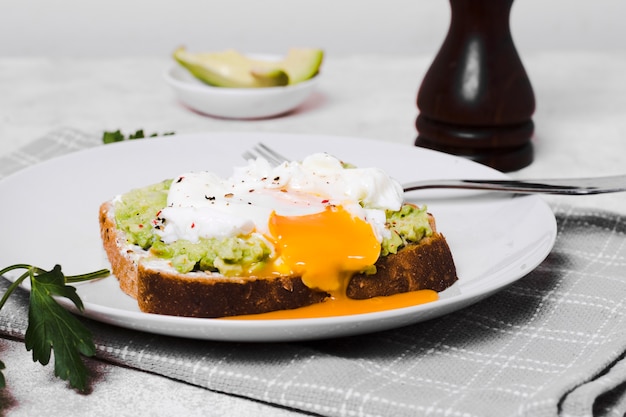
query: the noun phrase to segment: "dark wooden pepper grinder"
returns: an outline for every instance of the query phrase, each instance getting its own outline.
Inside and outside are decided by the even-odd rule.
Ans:
[[[529,165],[533,159],[533,148],[530,140],[534,130],[532,115],[535,109],[534,93],[530,82],[514,45],[509,26],[509,17],[513,0],[450,0],[451,10],[451,22],[445,41],[424,78],[418,93],[417,104],[420,112],[416,122],[418,136],[414,145],[466,157],[501,171],[514,171]]]

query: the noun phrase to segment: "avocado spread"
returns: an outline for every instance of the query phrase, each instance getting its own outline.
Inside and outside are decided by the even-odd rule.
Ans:
[[[395,254],[401,248],[410,243],[416,243],[426,237],[432,235],[432,231],[429,221],[426,207],[418,207],[414,205],[405,203],[400,210],[395,212],[387,210],[386,214],[387,224],[391,232],[391,236],[384,239],[381,245],[381,256],[386,256],[389,254]]]
[[[180,240],[167,244],[161,241],[155,230],[155,220],[162,209],[166,207],[168,193],[172,180],[168,180],[128,192],[115,201],[115,218],[117,227],[126,234],[127,242],[149,251],[151,255],[169,260],[178,272],[185,273],[196,270],[218,272],[226,276],[235,276],[250,275],[263,267],[264,263],[270,260],[273,250],[265,239],[257,235],[241,236],[222,238],[200,238],[198,242]],[[381,256],[395,253],[404,246],[410,243],[415,243],[432,234],[428,219],[426,207],[419,207],[405,203],[399,211],[386,211],[387,225],[391,232],[390,236],[383,239],[381,246]]]

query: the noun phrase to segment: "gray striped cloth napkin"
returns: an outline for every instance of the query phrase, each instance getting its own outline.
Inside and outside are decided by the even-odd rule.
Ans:
[[[90,320],[84,320],[94,334],[99,359],[157,374],[216,391],[257,400],[310,414],[329,416],[438,416],[480,417],[491,416],[623,416],[626,410],[626,219],[613,213],[560,207],[555,209],[559,231],[555,247],[547,259],[535,270],[519,281],[480,303],[447,316],[399,329],[355,337],[301,343],[251,344],[198,341],[154,335],[117,328]],[[100,139],[69,129],[56,132],[0,160],[0,177],[40,160],[98,144]],[[27,292],[21,291],[9,301],[0,314],[0,333],[6,337],[23,339],[27,323]],[[0,289],[5,290],[8,284],[2,279]]]

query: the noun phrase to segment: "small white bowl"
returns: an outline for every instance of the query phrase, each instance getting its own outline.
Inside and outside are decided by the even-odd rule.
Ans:
[[[197,79],[187,70],[178,64],[174,64],[165,74],[165,79],[174,90],[179,100],[184,104],[192,109],[204,114],[225,118],[244,119],[266,118],[284,114],[298,107],[307,99],[317,86],[319,79],[319,74],[309,80],[292,85],[275,87],[247,88],[214,87],[206,84]]]

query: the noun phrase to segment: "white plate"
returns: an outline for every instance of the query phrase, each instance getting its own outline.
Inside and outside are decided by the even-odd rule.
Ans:
[[[507,178],[502,173],[464,159],[415,147],[356,138],[302,135],[234,133],[203,134],[171,136],[113,144],[74,153],[35,165],[0,181],[2,231],[0,238],[3,266],[18,263],[33,264],[47,269],[59,263],[66,274],[78,274],[109,267],[99,238],[98,209],[100,203],[132,188],[146,185],[191,170],[210,170],[226,176],[231,174],[233,166],[244,164],[241,153],[261,140],[297,160],[312,152],[324,151],[361,166],[379,166],[402,182],[419,179],[464,177]],[[427,205],[436,218],[439,230],[446,236],[457,266],[459,282],[442,293],[439,301],[406,308],[359,315],[313,319],[271,320],[225,320],[172,317],[139,312],[134,300],[122,293],[114,277],[75,285],[85,305],[84,315],[93,319],[123,327],[161,334],[191,338],[230,341],[288,341],[346,336],[383,330],[407,325],[450,313],[483,299],[527,274],[542,262],[552,248],[556,235],[556,222],[553,214],[545,202],[537,196],[518,196],[470,191],[432,190],[407,194],[407,199]]]

